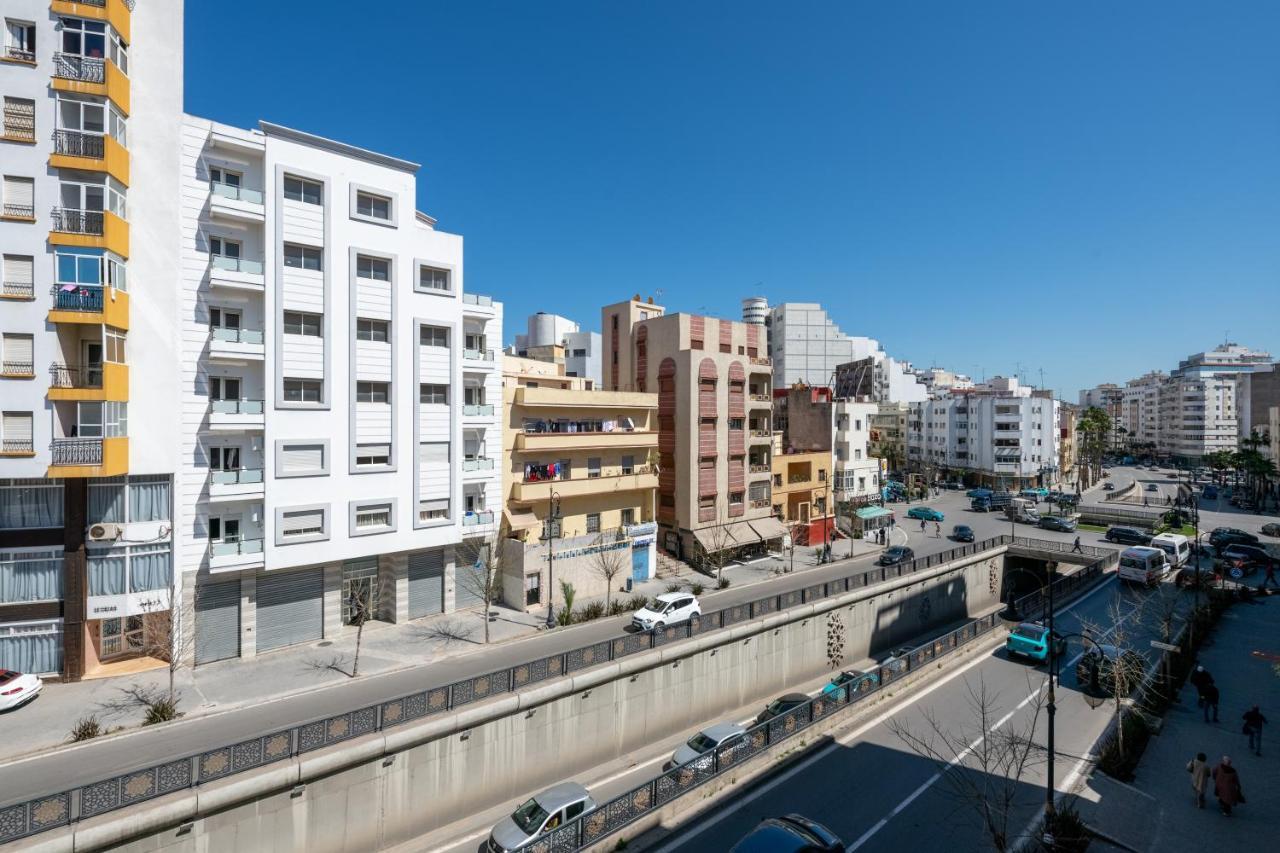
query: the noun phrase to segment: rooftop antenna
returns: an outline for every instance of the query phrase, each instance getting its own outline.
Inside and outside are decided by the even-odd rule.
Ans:
[[[1040,390],[1044,390],[1045,387],[1044,382],[1044,371],[1043,367],[1039,367],[1039,375],[1040,381],[1039,386]]]

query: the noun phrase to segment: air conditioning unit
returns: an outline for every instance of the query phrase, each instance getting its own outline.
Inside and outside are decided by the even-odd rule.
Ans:
[[[112,523],[93,524],[89,529],[87,538],[91,541],[113,541],[119,539],[123,532],[123,525]]]

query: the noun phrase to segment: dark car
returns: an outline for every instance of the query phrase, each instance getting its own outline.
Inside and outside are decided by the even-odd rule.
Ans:
[[[1113,526],[1108,528],[1104,538],[1110,542],[1118,544],[1149,546],[1152,538],[1150,534],[1136,528],[1119,526]]]
[[[1195,588],[1198,584],[1201,589],[1213,586],[1220,581],[1221,577],[1214,568],[1207,566],[1197,566],[1189,562],[1181,567],[1175,574],[1175,583],[1180,588]]]
[[[1080,686],[1087,691],[1103,694],[1113,693],[1118,682],[1122,687],[1126,685],[1131,689],[1137,686],[1146,666],[1146,660],[1134,650],[1121,650],[1114,646],[1104,644],[1099,646],[1091,645],[1080,658],[1076,666],[1076,678]],[[1122,662],[1122,667],[1117,675],[1116,661]]]
[[[971,527],[964,525],[955,525],[951,533],[951,539],[958,542],[966,542],[971,543],[975,541],[975,534]]]
[[[790,693],[782,696],[772,701],[756,716],[755,724],[761,724],[801,706],[810,701],[810,697],[802,693]]]
[[[732,848],[731,853],[836,853],[845,849],[842,840],[824,826],[797,814],[791,814],[783,817],[765,819],[749,834],[743,838]]]
[[[1210,534],[1208,540],[1210,544],[1220,549],[1233,544],[1258,545],[1260,541],[1258,537],[1245,531],[1234,528],[1220,527],[1214,529]]]
[[[1280,537],[1280,524],[1274,523],[1266,523],[1261,528],[1261,532],[1265,535],[1273,537]]]
[[[1216,560],[1220,570],[1232,578],[1237,580],[1277,561],[1278,560],[1261,547],[1250,545],[1234,543],[1219,549]]]
[[[1144,489],[1151,492],[1158,491],[1158,486],[1154,483],[1148,483]]]
[[[1037,526],[1043,529],[1052,530],[1062,532],[1073,532],[1076,528],[1076,522],[1071,519],[1058,516],[1043,516],[1038,521]]]
[[[876,563],[882,566],[893,566],[912,561],[914,558],[914,553],[911,548],[904,546],[893,546],[885,550]]]

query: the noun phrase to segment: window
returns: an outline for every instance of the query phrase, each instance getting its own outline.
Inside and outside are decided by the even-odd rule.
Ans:
[[[35,104],[34,100],[5,96],[3,106],[3,134],[6,139],[31,142],[35,141]]]
[[[425,325],[420,327],[420,345],[424,347],[430,347],[449,348],[449,337],[447,328],[434,326],[427,326]]]
[[[389,383],[382,382],[360,381],[357,385],[356,397],[358,403],[370,403],[385,404],[389,402]]]
[[[321,337],[321,315],[309,313],[292,311],[284,311],[283,316],[283,329],[285,334]]]
[[[239,188],[242,184],[242,174],[238,172],[230,170],[220,166],[209,166],[209,173],[211,183],[224,185],[230,187],[234,187]]]
[[[284,400],[287,402],[318,403],[322,402],[322,381],[311,379],[298,379],[284,378],[283,383]]]
[[[601,457],[589,457],[587,461],[588,478],[599,478],[601,475]]]
[[[63,524],[64,489],[63,483],[40,479],[0,480],[0,530],[61,528]],[[15,434],[10,430],[15,427],[13,419],[20,416],[25,418],[24,428],[28,437],[26,441],[30,445],[31,413],[4,412],[2,421],[4,446],[7,450]]]
[[[358,318],[356,332],[357,340],[385,343],[389,342],[389,325],[387,321]]]
[[[277,476],[284,477],[301,476],[327,473],[327,444],[320,442],[300,442],[290,444],[282,443],[278,445]]]
[[[449,499],[420,500],[419,507],[419,520],[423,521],[447,519],[449,515]]]
[[[209,396],[211,400],[240,400],[240,378],[210,376],[208,380],[209,384]]]
[[[26,62],[35,62],[36,32],[34,23],[6,19],[5,57],[9,59]]]
[[[587,513],[586,518],[587,534],[599,533],[601,529],[601,517],[600,513]]]
[[[357,191],[356,200],[356,209],[357,215],[380,220],[389,221],[391,217],[391,202],[389,198],[362,191]]]
[[[34,296],[34,256],[6,254],[3,257],[3,266],[0,270],[0,286],[4,289],[0,292],[5,296],[30,298]]]
[[[358,444],[355,453],[355,464],[359,467],[386,466],[390,465],[390,446],[386,444]]]
[[[368,619],[375,618],[379,612],[379,600],[378,559],[374,557],[344,562],[342,569],[342,619],[344,624],[359,624]]]
[[[621,473],[624,475],[629,475],[634,473],[634,455],[623,455],[621,462]]]
[[[283,248],[283,260],[286,267],[318,271],[322,271],[322,249],[303,245],[286,243]]]
[[[41,601],[59,601],[62,597],[62,578],[63,554],[60,549],[43,549],[15,552],[0,552],[0,603],[7,604]]]
[[[29,218],[34,216],[34,178],[5,175],[3,179],[3,189],[0,193],[0,200],[3,204],[3,216]]]
[[[289,175],[285,175],[283,181],[283,194],[285,199],[318,205],[322,204],[323,191],[321,183]]]
[[[391,528],[391,507],[389,503],[357,507],[355,514],[355,526],[356,530],[387,529]]]
[[[626,508],[621,510],[620,517],[620,523],[624,526],[632,526],[635,522],[635,510],[632,508]]]
[[[213,446],[208,449],[209,461],[209,466],[212,471],[235,471],[240,469],[240,448],[232,446]]]
[[[104,357],[106,362],[122,364],[127,363],[126,356],[126,334],[106,327],[104,335],[105,346]]]
[[[209,240],[210,254],[216,257],[221,257],[233,259],[239,259],[241,256],[242,242],[219,236],[210,236]]]
[[[210,543],[230,543],[239,542],[241,538],[239,529],[240,521],[238,517],[224,517],[210,516],[208,523],[208,537]]]
[[[325,511],[321,508],[281,511],[280,535],[286,539],[322,535],[325,531]]]
[[[535,573],[525,576],[524,583],[526,598],[526,606],[531,606],[540,604],[540,575]]]
[[[390,281],[390,264],[388,259],[357,255],[357,270],[356,274],[358,278],[385,281]]]
[[[418,274],[418,290],[433,290],[447,292],[451,290],[450,275],[450,270],[423,265],[419,265]]]
[[[14,376],[29,376],[34,374],[33,347],[33,336],[28,334],[15,334],[5,333],[2,340],[3,344],[2,363],[0,367],[0,374]]]
[[[448,405],[448,386],[446,385],[424,383],[420,385],[420,404],[441,405]]]

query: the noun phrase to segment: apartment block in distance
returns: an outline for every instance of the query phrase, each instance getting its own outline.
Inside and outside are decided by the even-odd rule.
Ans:
[[[770,469],[747,463],[772,444],[771,364],[765,353],[765,330],[763,326],[686,314],[665,314],[662,307],[636,298],[601,309],[605,389],[658,393],[658,492],[656,513],[660,547],[683,559],[698,559],[710,551],[747,555],[779,547],[787,531],[771,514]]]
[[[434,219],[416,209],[416,164],[266,122],[247,130],[188,116],[182,124],[182,502],[178,510],[183,592],[195,619],[194,661],[198,664],[344,635],[362,602],[374,619],[395,623],[477,605],[481,600],[466,576],[496,535],[503,471],[496,461],[501,440],[501,305],[463,290],[463,238],[436,229]]]
[[[125,0],[5,0],[0,76],[4,128],[0,134],[0,545],[0,667],[76,679],[163,666],[172,630],[174,475],[179,465],[178,350],[177,128],[182,110],[182,4]]]
[[[787,388],[774,390],[773,398],[772,507],[774,516],[787,525],[793,542],[801,545],[818,544],[826,541],[833,523],[832,466],[833,409],[830,388],[797,383]]]
[[[503,526],[503,601],[515,609],[528,610],[563,601],[559,583],[567,580],[582,597],[605,595],[610,582],[604,574],[614,573],[611,583],[615,591],[628,578],[640,581],[652,578],[656,570],[654,503],[658,479],[657,393],[593,389],[589,378],[568,376],[563,361],[546,361],[506,356],[503,363],[504,424],[502,458],[509,467]]]

